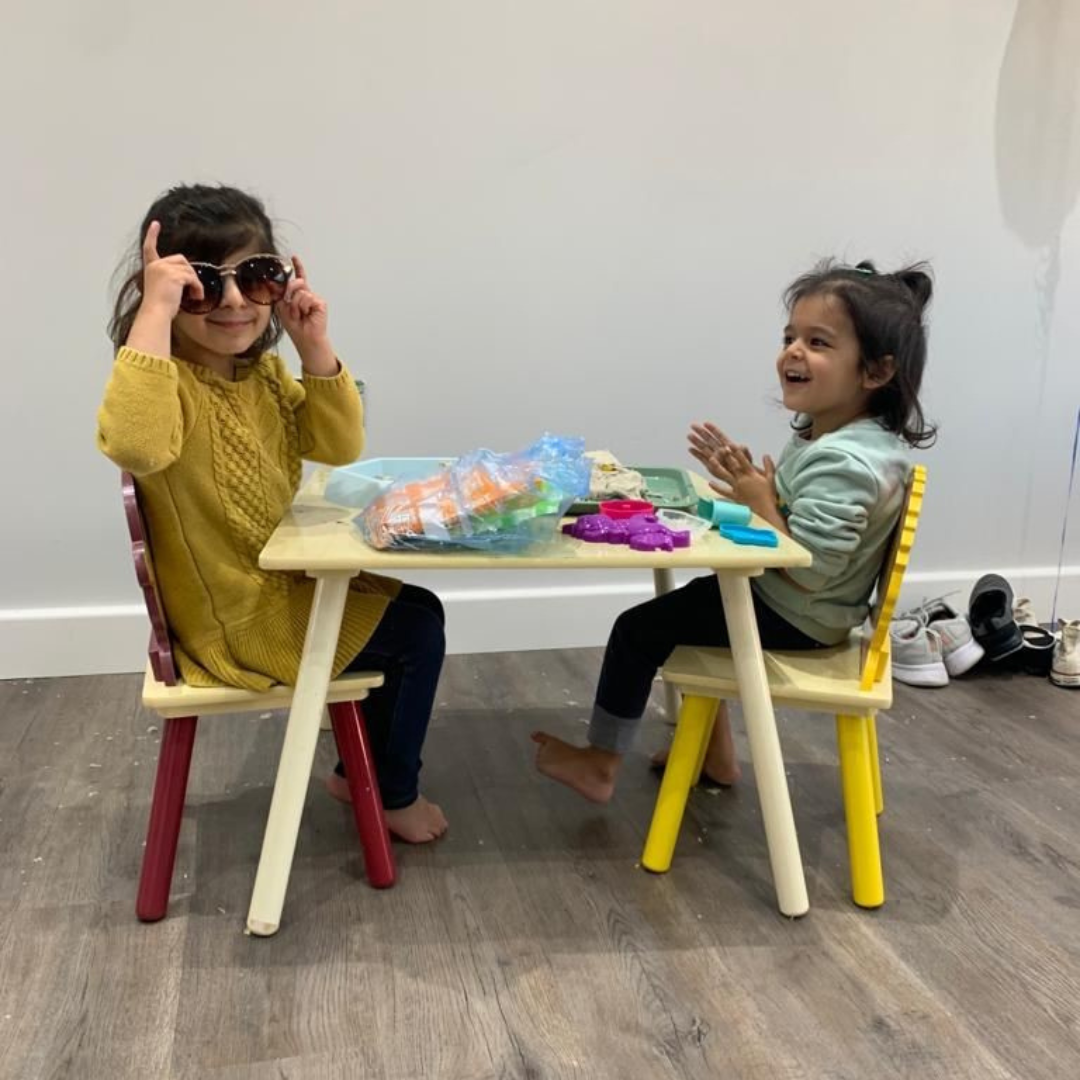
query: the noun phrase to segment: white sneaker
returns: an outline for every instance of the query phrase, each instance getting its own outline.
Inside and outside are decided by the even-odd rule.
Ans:
[[[1050,679],[1055,685],[1066,688],[1080,688],[1080,620],[1060,620],[1060,638],[1055,648],[1050,675]]]
[[[940,640],[943,661],[950,677],[957,677],[972,669],[985,656],[985,649],[974,639],[968,619],[954,609],[942,599],[935,599],[926,602],[914,611],[907,613],[906,617],[916,619],[936,632]]]
[[[1022,597],[1015,600],[1013,606],[1013,616],[1018,625],[1023,626],[1028,625],[1033,626],[1037,626],[1041,625],[1034,611],[1031,600],[1026,597]]]
[[[920,619],[912,617],[901,617],[894,620],[890,628],[890,632],[893,678],[910,685],[924,687],[942,687],[948,684],[950,676],[943,660],[942,643],[936,629],[928,627]]]

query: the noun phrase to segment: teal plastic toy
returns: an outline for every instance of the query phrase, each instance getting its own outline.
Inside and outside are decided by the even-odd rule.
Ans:
[[[715,526],[723,524],[748,525],[751,519],[751,511],[747,506],[723,500],[701,499],[698,505],[698,515]]]
[[[777,547],[779,543],[778,536],[774,530],[767,528],[762,529],[736,524],[721,524],[718,530],[721,536],[735,543],[743,545],[769,547]]]

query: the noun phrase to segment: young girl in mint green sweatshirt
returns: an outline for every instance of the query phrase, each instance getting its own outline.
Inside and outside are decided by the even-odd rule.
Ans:
[[[810,568],[768,571],[752,583],[761,645],[767,649],[816,649],[838,644],[867,618],[871,596],[903,505],[910,468],[907,449],[932,443],[935,431],[925,420],[918,396],[928,353],[923,315],[932,293],[931,277],[921,265],[882,275],[868,262],[852,267],[826,262],[795,281],[784,295],[788,318],[776,364],[784,405],[795,414],[793,435],[776,464],[766,455],[761,465],[712,423],[691,425],[690,452],[708,469],[718,493],[745,505],[779,531],[795,539],[814,556]],[[655,675],[677,645],[728,646],[717,577],[711,574],[622,613],[610,634],[585,747],[573,746],[545,732],[534,733],[539,770],[599,804],[611,799],[619,769],[641,721]],[[734,782],[739,774],[726,707],[722,702],[703,767],[707,778],[722,785]]]

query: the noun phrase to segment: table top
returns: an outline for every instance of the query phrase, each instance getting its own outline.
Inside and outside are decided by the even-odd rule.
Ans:
[[[792,539],[780,534],[777,548],[738,545],[721,537],[714,529],[687,548],[668,552],[636,552],[623,545],[589,544],[561,534],[520,554],[494,554],[464,550],[446,551],[375,550],[364,542],[353,520],[359,511],[327,502],[322,495],[331,470],[324,468],[316,470],[300,490],[292,506],[269,539],[259,558],[263,569],[320,572],[369,570],[376,572],[411,569],[629,569],[708,569],[752,572],[771,568],[810,566],[812,556]],[[700,494],[710,496],[710,490],[704,478],[690,473]],[[757,518],[752,523],[760,528],[768,525]]]

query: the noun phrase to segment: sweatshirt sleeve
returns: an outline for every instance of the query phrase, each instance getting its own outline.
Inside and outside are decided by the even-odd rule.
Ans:
[[[804,588],[816,589],[845,572],[867,528],[871,513],[879,498],[878,478],[861,459],[839,448],[823,448],[806,456],[790,492],[788,526],[791,536],[811,553],[813,560],[811,568],[787,570],[792,580]]]
[[[178,459],[182,447],[184,423],[176,366],[171,360],[122,347],[117,354],[98,414],[96,439],[99,449],[119,467],[139,477],[162,471]]]

